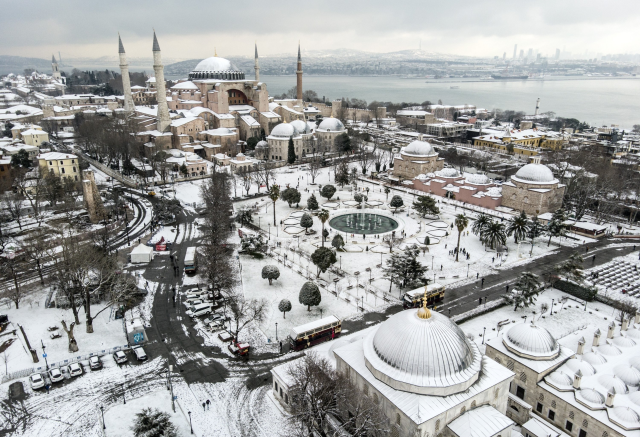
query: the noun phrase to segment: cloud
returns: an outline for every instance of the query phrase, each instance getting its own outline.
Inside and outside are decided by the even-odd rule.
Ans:
[[[2,54],[47,57],[60,50],[68,57],[98,57],[116,55],[117,31],[121,32],[128,53],[132,56],[150,57],[152,30],[155,26],[165,58],[184,59],[211,56],[214,45],[222,56],[251,56],[254,41],[258,41],[261,55],[295,51],[299,38],[305,49],[326,49],[345,48],[385,52],[417,47],[422,41],[422,48],[434,52],[476,56],[511,55],[514,43],[526,50],[530,47],[544,54],[550,54],[560,47],[575,52],[621,53],[637,51],[635,30],[640,26],[640,2],[633,0],[606,2],[595,0],[575,0],[524,2],[489,0],[468,3],[416,0],[396,2],[369,0],[299,2],[286,0],[271,2],[248,0],[237,2],[183,0],[129,1],[116,0],[105,2],[32,0],[5,4],[0,19],[0,38],[3,42]]]

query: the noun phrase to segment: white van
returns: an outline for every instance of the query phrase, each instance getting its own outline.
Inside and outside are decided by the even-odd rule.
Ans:
[[[187,315],[192,318],[199,317],[210,314],[211,312],[211,304],[206,303],[202,303],[200,304],[191,306],[186,312]]]
[[[141,346],[135,346],[132,348],[134,353],[135,354],[138,361],[143,361],[147,360],[147,356],[144,350]]]

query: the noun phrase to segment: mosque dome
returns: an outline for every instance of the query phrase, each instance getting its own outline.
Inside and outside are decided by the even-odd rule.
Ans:
[[[258,142],[255,147],[256,149],[261,148],[267,148],[269,147],[268,142],[262,140]]]
[[[466,338],[462,330],[446,316],[423,308],[401,312],[391,317],[364,340],[364,355],[366,366],[376,378],[395,389],[414,393],[444,396],[466,390],[478,379],[481,368],[482,356],[476,344]]]
[[[629,399],[635,404],[639,406],[640,406],[640,391],[636,391],[630,394],[629,395]]]
[[[298,131],[295,126],[291,123],[280,123],[274,127],[271,131],[270,136],[275,137],[280,137],[285,138],[296,137],[300,135]]]
[[[619,365],[614,368],[614,374],[628,386],[636,387],[640,386],[640,371],[633,367],[628,365]]]
[[[466,182],[471,183],[469,184],[483,185],[491,183],[489,179],[486,175],[482,174],[473,174],[469,173],[466,177]]]
[[[508,349],[520,356],[536,359],[551,359],[556,357],[560,352],[560,346],[550,332],[544,328],[531,323],[520,323],[511,327],[503,338],[503,342]]]
[[[621,347],[632,347],[636,345],[635,341],[629,338],[620,336],[613,339],[612,342],[615,345]]]
[[[406,155],[419,156],[429,156],[437,154],[432,147],[431,144],[425,141],[416,140],[412,142],[402,150],[402,153]]]
[[[611,421],[619,425],[623,428],[627,430],[640,429],[640,415],[634,410],[628,407],[619,406],[612,408],[609,412],[609,417]]]
[[[546,382],[559,390],[563,390],[572,389],[573,385],[573,378],[565,373],[561,371],[554,371],[545,378]]]
[[[601,393],[595,390],[590,388],[585,389],[577,390],[575,394],[576,400],[581,403],[586,405],[592,409],[597,409],[604,408],[605,398]]]
[[[579,371],[581,371],[583,375],[588,376],[595,375],[596,371],[590,363],[585,360],[580,360],[576,358],[572,358],[565,363],[565,366],[569,369],[575,374]]]
[[[324,131],[344,131],[345,127],[343,123],[338,119],[336,118],[325,118],[318,126],[317,130]]]
[[[196,67],[189,73],[189,79],[210,79],[233,80],[244,80],[245,76],[243,72],[236,67],[232,62],[224,58],[214,56],[214,57],[207,58],[198,63]]]
[[[639,340],[640,340],[640,330],[634,328],[632,329],[628,329],[626,336],[632,338]]]
[[[621,394],[630,392],[628,388],[624,381],[617,377],[613,375],[601,375],[598,379],[599,384],[609,392],[614,388],[617,393]]]
[[[459,175],[458,171],[455,168],[449,167],[445,168],[443,168],[443,169],[436,172],[436,175],[442,177],[447,177],[449,178],[458,177]]]
[[[623,353],[617,347],[610,344],[605,344],[598,346],[598,351],[602,354],[608,356],[615,356],[620,355]]]
[[[640,356],[634,356],[636,357],[632,357],[630,361],[629,360],[630,365],[639,370],[640,370]]]
[[[548,183],[553,183],[557,182],[551,170],[546,166],[542,164],[531,163],[524,166],[517,171],[515,175],[515,178],[524,182],[531,183],[541,183],[539,184]]]
[[[583,360],[593,365],[598,365],[603,364],[607,362],[607,360],[604,356],[597,352],[588,352],[583,355]]]
[[[295,120],[288,123],[291,125],[295,127],[298,132],[302,134],[306,134],[311,133],[310,127],[309,127],[307,123],[301,120]]]

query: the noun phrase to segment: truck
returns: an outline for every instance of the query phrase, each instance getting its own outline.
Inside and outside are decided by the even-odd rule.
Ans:
[[[184,267],[185,273],[190,274],[194,274],[197,270],[197,255],[195,247],[188,247],[186,251],[184,262]]]

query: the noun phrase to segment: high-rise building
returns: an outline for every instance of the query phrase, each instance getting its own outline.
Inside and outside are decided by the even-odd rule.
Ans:
[[[533,50],[534,49],[530,48],[528,50],[527,56],[528,60],[531,60],[533,57]]]
[[[513,55],[513,59],[516,59],[517,52],[517,48],[518,46],[516,43],[514,46]]]
[[[524,51],[525,50],[521,49],[519,54],[519,58],[522,59],[524,56]]]
[[[555,58],[557,60],[559,60],[560,56],[560,49],[558,48],[556,49]]]
[[[506,52],[504,52],[503,55],[503,60],[506,60]]]

